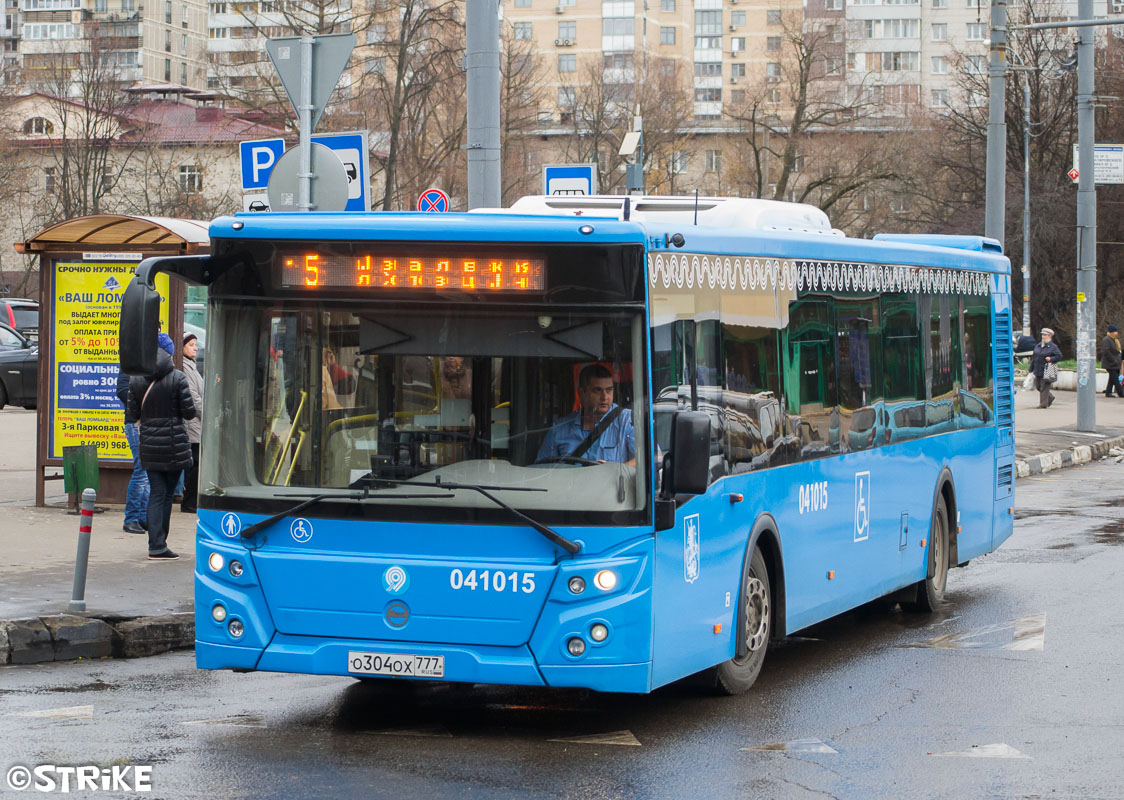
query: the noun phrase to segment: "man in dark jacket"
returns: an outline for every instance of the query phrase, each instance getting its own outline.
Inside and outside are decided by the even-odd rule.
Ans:
[[[1101,367],[1108,372],[1108,379],[1105,392],[1106,397],[1113,397],[1114,389],[1118,397],[1124,397],[1124,388],[1120,384],[1119,379],[1122,363],[1121,344],[1117,327],[1110,324],[1107,329],[1107,336],[1101,341],[1100,349]]]
[[[184,420],[193,419],[197,413],[185,374],[174,368],[170,353],[158,348],[156,370],[152,379],[135,375],[130,381],[129,401],[130,413],[138,420],[141,463],[148,475],[150,486],[150,499],[148,507],[148,558],[154,560],[171,560],[180,557],[167,544],[174,490],[180,473],[191,466],[193,457]]]
[[[133,460],[133,470],[127,489],[123,530],[128,533],[143,534],[147,531],[147,510],[149,498],[149,484],[147,475],[140,462],[139,433],[136,418],[131,416],[128,406],[129,382],[130,376],[120,371],[117,381],[116,394],[125,407],[124,429]]]

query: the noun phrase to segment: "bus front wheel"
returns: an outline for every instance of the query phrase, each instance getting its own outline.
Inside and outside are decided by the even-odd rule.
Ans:
[[[927,577],[916,584],[916,595],[914,600],[902,603],[903,607],[911,611],[930,613],[936,610],[943,600],[946,589],[949,565],[949,528],[947,507],[942,499],[936,506],[929,537],[927,573],[931,572],[933,577]]]
[[[739,622],[744,632],[745,652],[715,667],[715,687],[724,694],[735,695],[745,692],[754,684],[762,668],[771,634],[772,615],[771,588],[767,567],[760,550],[754,547],[748,570],[743,577],[739,609]]]

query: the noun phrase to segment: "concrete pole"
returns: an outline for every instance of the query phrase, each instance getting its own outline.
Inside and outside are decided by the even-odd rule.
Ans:
[[[1029,75],[1027,75],[1024,85],[1024,197],[1023,222],[1023,264],[1022,268],[1023,286],[1023,335],[1031,335],[1030,310],[1031,282],[1030,260],[1031,256],[1030,165],[1031,112],[1031,93],[1029,83]]]
[[[466,43],[465,66],[467,77],[467,100],[468,204],[470,209],[481,207],[499,207],[501,202],[500,143],[500,90],[499,7],[496,0],[466,0]]]
[[[1006,0],[992,0],[990,19],[989,98],[989,118],[987,130],[985,211],[985,236],[995,239],[1002,245],[1004,241],[1006,161],[1005,152],[1006,134],[1005,113],[1006,46],[1007,38],[1007,13]]]
[[[1079,180],[1077,198],[1078,257],[1076,286],[1077,292],[1076,316],[1077,324],[1078,397],[1077,430],[1089,432],[1096,432],[1095,398],[1096,310],[1096,199],[1094,165],[1094,30],[1084,25],[1079,31],[1078,56],[1078,94],[1077,99],[1079,162]],[[1078,0],[1078,17],[1082,22],[1094,20],[1094,0]]]

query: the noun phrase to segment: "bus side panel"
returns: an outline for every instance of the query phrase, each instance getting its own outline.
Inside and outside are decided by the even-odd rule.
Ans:
[[[728,493],[738,490],[728,479],[712,484],[706,494],[691,499],[677,510],[675,527],[656,533],[652,686],[657,687],[727,660],[733,653],[733,626],[745,548],[752,522],[751,516],[740,513],[740,505],[732,505]]]
[[[989,550],[996,550],[1013,532],[1013,522],[1015,469],[1014,412],[1013,395],[1014,391],[1013,350],[1011,338],[1011,317],[1010,276],[1001,275],[993,278],[993,321],[995,408],[998,423],[993,481],[995,502],[992,520],[992,537]],[[961,561],[967,557],[961,552]]]

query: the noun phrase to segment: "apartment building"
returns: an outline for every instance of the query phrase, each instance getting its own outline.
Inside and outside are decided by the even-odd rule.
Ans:
[[[22,68],[21,79],[25,86],[43,86],[56,81],[60,66],[78,66],[91,52],[96,52],[100,65],[110,67],[117,81],[174,84],[202,90],[206,76],[206,4],[201,0],[121,0],[5,0],[5,18],[3,55],[5,74],[14,79],[16,74],[6,71],[9,66]]]

